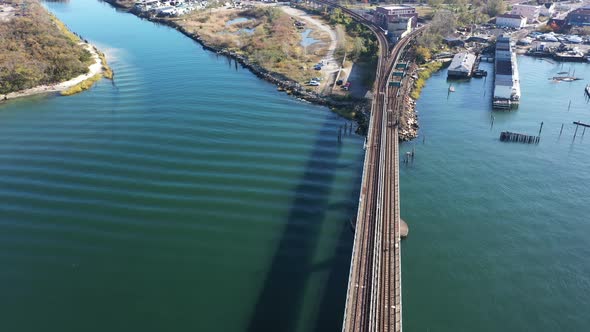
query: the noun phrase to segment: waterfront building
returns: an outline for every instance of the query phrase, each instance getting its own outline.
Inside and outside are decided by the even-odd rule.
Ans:
[[[516,4],[512,6],[512,8],[510,14],[515,15],[519,15],[524,17],[527,19],[527,23],[532,23],[537,20],[540,14],[541,8],[541,6],[528,5],[522,4]]]
[[[497,38],[494,67],[495,71],[494,79],[493,108],[508,109],[518,106],[521,94],[520,89],[519,74],[517,65],[516,56],[512,49],[510,41],[510,37],[501,35]]]
[[[585,6],[587,7],[582,7],[575,10],[574,10],[567,15],[566,21],[567,25],[574,26],[590,26],[590,6]]]
[[[376,8],[375,13],[373,17],[374,23],[380,26],[384,29],[388,29],[389,22],[393,21],[400,18],[414,18],[412,23],[412,27],[415,27],[417,20],[418,14],[415,8],[410,6],[400,5],[396,5],[394,6],[381,6]]]
[[[455,55],[448,69],[447,73],[448,77],[465,78],[471,77],[474,65],[477,57],[473,54],[465,52],[462,52]]]
[[[526,24],[526,18],[520,15],[507,14],[503,14],[496,17],[496,25],[500,27],[506,27],[521,28],[525,26]]]

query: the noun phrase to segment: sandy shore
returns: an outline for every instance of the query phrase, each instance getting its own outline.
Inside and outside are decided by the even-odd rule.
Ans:
[[[0,102],[6,100],[30,96],[40,94],[54,93],[63,91],[97,74],[102,73],[103,70],[101,60],[95,48],[90,44],[82,43],[82,45],[91,53],[94,60],[93,64],[89,66],[89,71],[87,74],[81,75],[67,81],[49,85],[43,85],[28,89],[9,93],[5,95],[0,94]]]

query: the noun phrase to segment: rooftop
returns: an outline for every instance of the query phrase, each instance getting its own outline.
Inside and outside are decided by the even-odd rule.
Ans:
[[[459,53],[454,56],[454,57],[449,67],[449,70],[456,71],[470,72],[476,59],[475,55],[468,53]]]
[[[510,60],[497,60],[496,62],[496,66],[495,71],[496,69],[496,74],[501,75],[512,75],[512,65]]]
[[[517,19],[524,19],[524,17],[520,15],[510,14],[502,14],[497,16],[498,17],[506,18]]]
[[[414,8],[414,7],[402,5],[394,5],[390,6],[381,6],[377,7],[380,8],[388,10],[396,10],[409,9]]]

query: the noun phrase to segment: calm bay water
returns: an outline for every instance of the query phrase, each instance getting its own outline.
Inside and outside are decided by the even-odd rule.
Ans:
[[[115,73],[115,85],[104,79],[89,91],[72,97],[43,97],[14,101],[0,107],[0,331],[317,331],[338,330],[341,324],[352,243],[349,219],[356,209],[362,162],[362,137],[345,137],[343,144],[337,144],[337,131],[344,121],[325,108],[303,103],[276,91],[275,87],[234,66],[174,30],[118,12],[106,4],[93,0],[45,4],[74,31],[106,50]]]
[[[422,137],[401,147],[402,153],[416,147],[416,160],[413,166],[401,168],[402,214],[410,224],[410,237],[403,245],[404,331],[587,331],[590,324],[590,194],[590,131],[582,139],[580,130],[574,142],[572,121],[590,122],[590,105],[584,100],[583,89],[590,78],[590,64],[552,64],[543,60],[519,57],[522,94],[521,106],[516,112],[494,112],[495,122],[491,130],[491,105],[492,79],[473,79],[469,82],[453,83],[457,92],[449,94],[444,70],[429,80],[417,105],[420,115]],[[540,145],[501,143],[498,138],[501,131],[507,130],[537,135],[542,120],[544,124]],[[553,83],[547,79],[570,68],[587,80],[570,83]],[[565,123],[563,134],[559,139],[561,123]],[[486,63],[486,68],[491,73],[491,65]],[[571,109],[567,110],[570,99]]]
[[[38,97],[0,105],[0,328],[5,331],[338,331],[341,325],[352,240],[348,222],[355,213],[362,161],[362,137],[346,137],[343,145],[336,144],[337,129],[344,122],[324,108],[301,103],[275,91],[274,87],[217,57],[174,30],[124,14],[94,0],[45,4],[74,30],[107,51],[116,75],[115,85],[104,79],[90,91],[71,97]],[[523,103],[517,112],[495,113],[494,128],[490,128],[491,79],[454,84],[457,92],[448,95],[445,71],[432,77],[418,103],[423,138],[402,145],[402,152],[416,148],[416,163],[401,170],[402,216],[410,223],[410,236],[403,244],[404,331],[586,331],[590,323],[589,198],[590,137],[573,139],[572,120],[590,121],[590,108],[581,93],[586,82],[552,84],[547,78],[571,67],[579,77],[590,78],[590,66],[583,64],[560,65],[520,57]],[[535,134],[544,120],[541,145],[500,144],[498,134],[505,129]],[[562,123],[566,123],[562,138],[557,137]]]

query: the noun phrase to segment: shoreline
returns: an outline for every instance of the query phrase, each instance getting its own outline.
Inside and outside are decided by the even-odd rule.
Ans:
[[[104,70],[102,60],[96,47],[88,43],[81,43],[92,55],[95,62],[88,67],[88,73],[75,77],[67,81],[51,84],[40,85],[29,89],[12,92],[5,94],[0,94],[0,103],[3,102],[14,99],[37,95],[59,93],[75,86],[91,78],[96,75],[102,75]]]
[[[306,90],[304,86],[282,74],[270,71],[252,62],[245,56],[224,49],[220,49],[210,44],[197,33],[191,33],[173,20],[147,16],[136,13],[130,8],[124,6],[112,0],[101,0],[117,9],[133,15],[141,19],[165,25],[178,31],[201,45],[203,49],[232,59],[238,63],[244,68],[249,70],[257,77],[277,86],[277,90],[301,100],[322,106],[328,106],[331,111],[348,120],[354,121],[358,124],[357,133],[365,136],[367,127],[370,110],[370,104],[368,101],[356,98],[349,98],[341,100],[315,92]],[[347,109],[351,112],[342,111],[342,109]]]

